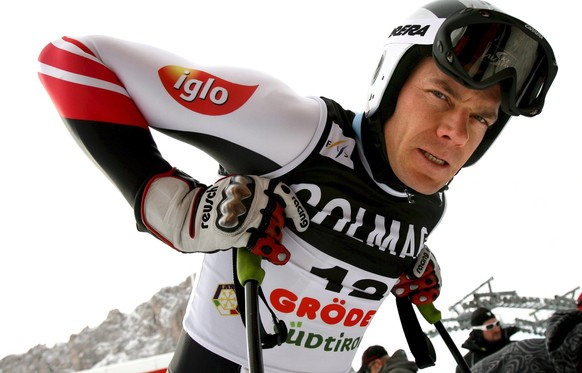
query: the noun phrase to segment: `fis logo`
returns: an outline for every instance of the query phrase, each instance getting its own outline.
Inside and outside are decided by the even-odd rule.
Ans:
[[[320,154],[327,157],[352,169],[354,168],[353,162],[351,156],[355,147],[355,140],[352,138],[345,137],[340,127],[335,123],[333,123],[330,133],[324,147],[320,150]]]
[[[180,104],[188,109],[201,114],[216,116],[228,114],[240,108],[254,93],[258,86],[247,86],[234,83],[210,74],[203,71],[190,69],[178,66],[165,66],[158,71],[161,82],[170,96]]]

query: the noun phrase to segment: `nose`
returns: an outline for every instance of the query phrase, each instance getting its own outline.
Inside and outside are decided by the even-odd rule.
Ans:
[[[449,112],[441,118],[440,123],[437,129],[437,135],[447,139],[460,146],[465,144],[469,139],[469,132],[468,128],[470,117],[469,113],[463,110],[455,110]]]

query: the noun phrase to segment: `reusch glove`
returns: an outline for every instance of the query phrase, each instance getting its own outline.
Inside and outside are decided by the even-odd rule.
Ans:
[[[234,175],[220,179],[213,185],[206,187],[176,170],[166,174],[158,175],[151,179],[143,193],[141,208],[141,218],[148,230],[169,245],[182,252],[203,252],[208,253],[235,248],[243,247],[277,265],[285,264],[290,259],[290,252],[281,244],[282,232],[286,220],[291,222],[297,231],[301,232],[306,230],[309,224],[309,219],[305,209],[292,190],[283,183],[257,176]]]
[[[425,245],[417,257],[417,259],[409,269],[399,277],[398,281],[392,289],[392,293],[398,297],[409,297],[412,302],[417,305],[422,305],[432,303],[436,300],[439,295],[442,282],[440,272],[440,268],[434,255],[426,245]]]

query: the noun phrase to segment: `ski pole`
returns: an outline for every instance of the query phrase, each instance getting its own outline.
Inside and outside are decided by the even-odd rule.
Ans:
[[[417,307],[418,309],[425,319],[427,321],[431,324],[433,324],[455,359],[458,365],[464,373],[472,373],[470,368],[444,326],[441,321],[441,313],[435,306],[431,303],[424,305],[418,305]]]
[[[259,325],[259,312],[258,289],[264,278],[265,273],[261,266],[261,257],[250,252],[244,248],[239,248],[237,252],[237,274],[239,281],[244,287],[246,312],[245,313],[246,336],[247,344],[247,356],[250,373],[264,373],[262,349]]]

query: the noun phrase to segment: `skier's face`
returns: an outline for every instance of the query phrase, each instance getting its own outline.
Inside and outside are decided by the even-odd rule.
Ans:
[[[433,194],[446,185],[466,162],[482,140],[488,127],[496,121],[501,102],[501,93],[499,84],[483,90],[475,90],[465,87],[444,73],[437,67],[432,58],[425,58],[414,70],[400,92],[394,113],[388,120],[384,128],[384,133],[389,161],[392,168],[398,178],[409,187],[423,194]]]

